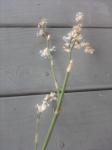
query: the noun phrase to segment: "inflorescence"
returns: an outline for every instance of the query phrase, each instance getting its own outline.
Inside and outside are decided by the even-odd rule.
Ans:
[[[66,88],[70,73],[72,71],[73,65],[72,51],[75,49],[84,49],[85,54],[86,53],[93,54],[95,50],[95,49],[92,48],[89,42],[87,42],[83,36],[82,31],[83,28],[82,27],[84,16],[82,12],[78,12],[75,17],[74,20],[74,24],[70,32],[65,36],[63,36],[64,43],[63,48],[64,51],[68,53],[68,66],[67,64],[64,80],[63,84],[61,87],[59,84],[56,77],[55,65],[53,57],[53,53],[56,52],[56,47],[51,45],[51,33],[50,35],[47,31],[47,20],[44,18],[42,18],[38,24],[37,37],[43,37],[46,42],[46,46],[44,49],[40,50],[40,53],[41,57],[49,60],[51,68],[51,72],[54,83],[55,88],[55,92],[51,92],[45,96],[42,100],[41,104],[37,104],[36,107],[36,111],[39,116],[50,106],[51,102],[55,101],[56,102],[56,106],[52,120],[47,134],[43,145],[41,150],[45,150],[49,141],[54,127],[60,111],[62,102],[63,102],[63,99]],[[36,130],[35,139],[35,150],[37,150],[37,135],[38,135]]]

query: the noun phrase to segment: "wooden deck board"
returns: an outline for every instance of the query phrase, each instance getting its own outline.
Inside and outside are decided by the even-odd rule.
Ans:
[[[0,25],[22,25],[26,24],[33,25],[37,25],[37,23],[40,18],[41,17],[45,17],[48,19],[49,23],[49,25],[60,26],[71,26],[72,24],[72,19],[74,15],[77,11],[81,11],[84,12],[85,16],[85,21],[84,26],[106,27],[112,27],[112,18],[111,20],[112,12],[112,4],[111,0],[85,0],[59,0],[55,1],[49,0],[35,0],[10,0],[0,0]]]
[[[69,0],[54,0],[56,1],[48,0],[0,0],[0,150],[32,150],[33,148],[35,125],[35,105],[43,99],[44,95],[37,95],[53,90],[54,88],[51,78],[49,62],[41,58],[39,54],[39,50],[45,47],[42,40],[38,40],[36,37],[36,27],[38,22],[41,17],[47,17],[49,29],[53,36],[53,43],[56,47],[57,52],[54,56],[56,64],[57,76],[60,85],[63,81],[64,73],[67,62],[67,55],[62,49],[63,42],[61,37],[64,35],[71,29],[67,28],[73,25],[73,18],[76,12],[81,11],[85,14],[84,25],[84,34],[86,38],[93,46],[96,50],[95,54],[91,56],[84,54],[83,50],[73,52],[74,62],[74,68],[67,89],[73,92],[65,94],[65,97],[62,111],[53,133],[52,138],[48,146],[48,150],[112,150],[112,91],[108,89],[112,89],[112,18],[111,20],[112,12],[112,4],[111,0]],[[42,117],[40,125],[40,142],[38,150],[41,150],[41,145],[49,124],[52,113],[52,108],[50,107],[49,109]],[[83,90],[89,92],[78,92],[74,93],[75,90]],[[30,96],[18,96],[26,94]],[[96,90],[94,92],[88,90]]]
[[[48,147],[49,150],[59,150],[63,149],[67,150],[71,150],[75,149],[80,150],[111,150],[112,148],[112,91],[97,91],[99,92],[94,92],[76,93],[66,94],[65,97],[62,111],[57,123],[51,140]],[[34,108],[36,104],[40,102],[43,96],[26,96],[24,97],[20,97],[0,98],[0,150],[16,150],[20,149],[29,150],[33,149],[33,144],[35,125],[35,110]],[[43,139],[49,124],[51,113],[51,107],[42,117],[40,125],[41,128],[40,133],[40,142]],[[40,144],[38,150],[41,150]]]
[[[36,28],[2,28],[0,31],[0,95],[9,94],[19,94],[28,93],[43,92],[51,90],[54,86],[52,80],[50,72],[50,67],[48,61],[41,58],[39,54],[39,50],[45,47],[42,40],[37,39],[35,34],[36,32]],[[112,88],[112,42],[111,43],[112,37],[112,29],[85,29],[84,32],[86,39],[88,39],[96,50],[95,55],[89,55],[84,53],[83,50],[79,51],[74,50],[73,54],[75,66],[74,67],[69,84],[67,89],[70,90],[84,89],[99,88]],[[62,36],[66,34],[70,29],[65,29],[59,28],[57,29],[49,29],[53,36],[53,43],[56,47],[57,51],[55,55],[54,55],[59,83],[62,83],[65,69],[67,62],[67,55],[61,48],[63,44]]]

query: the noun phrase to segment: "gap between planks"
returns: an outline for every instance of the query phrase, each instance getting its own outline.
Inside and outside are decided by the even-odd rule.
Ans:
[[[39,92],[35,92],[27,93],[13,94],[4,94],[2,95],[1,93],[0,98],[11,97],[18,97],[27,96],[40,95],[44,95],[50,93],[50,91],[42,91],[44,92],[41,91]],[[84,89],[70,90],[66,90],[65,93],[73,93],[84,92],[88,92],[101,91],[111,91],[112,89],[112,87],[107,87],[105,88],[94,88]]]
[[[0,28],[36,28],[37,26],[38,25],[28,24],[0,24]],[[112,29],[112,26],[108,27],[110,26],[107,27],[101,26],[96,27],[98,26],[84,26],[81,28],[89,28],[92,29],[90,28],[97,29],[99,28],[100,29]],[[66,26],[60,25],[50,25],[52,26],[49,25],[46,27],[51,28],[72,28],[72,26],[70,26],[64,25]]]
[[[42,95],[47,94],[51,91],[40,91],[38,92],[25,93],[15,94],[17,93],[13,94],[2,94],[1,93],[0,98],[11,97],[16,97],[27,96],[38,95]],[[73,89],[69,90],[66,90],[65,93],[74,93],[83,92],[87,92],[102,91],[111,91],[112,89],[112,87],[105,87],[107,88],[103,87],[105,88],[88,88],[72,90]],[[31,24],[30,24],[2,24],[1,23],[0,28],[34,28],[38,26]],[[103,27],[89,26],[85,26],[82,28],[89,29],[112,29],[111,25],[110,27]],[[72,26],[64,26],[58,25],[60,26],[51,25],[53,26],[48,26],[48,28],[72,28]]]

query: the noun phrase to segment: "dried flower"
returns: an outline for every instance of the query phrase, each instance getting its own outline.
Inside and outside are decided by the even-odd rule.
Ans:
[[[38,38],[39,37],[44,36],[46,31],[47,21],[45,18],[42,18],[38,24],[38,30],[36,34]]]
[[[81,46],[79,42],[78,44],[77,40],[74,45],[74,48],[79,49],[81,49]]]
[[[73,48],[78,49],[84,48],[84,52],[88,53],[93,54],[94,50],[95,51],[90,45],[87,41],[86,43],[85,40],[82,35],[82,23],[79,21],[82,21],[84,15],[82,14],[84,13],[78,12],[76,15],[75,19],[76,23],[79,23],[75,25],[74,25],[72,29],[67,35],[68,36],[63,36],[63,39],[65,43],[64,44],[63,48],[65,52],[70,53]]]
[[[69,36],[63,36],[64,43],[65,41],[66,43],[69,42],[71,37]]]
[[[51,46],[53,47],[48,50],[51,52],[55,52],[56,51],[56,47],[55,46]]]
[[[44,35],[44,31],[41,29],[37,31],[36,36],[39,37],[43,36]]]
[[[68,36],[63,36],[63,38],[64,42],[65,42],[63,47],[64,49],[64,51],[69,52],[71,51],[71,48],[75,48],[79,49],[82,47],[80,45],[81,41],[83,38],[82,33],[81,35],[82,27],[81,29],[82,25],[81,24],[77,24],[79,25],[73,26],[72,31],[71,31],[66,35]]]
[[[82,21],[84,16],[82,12],[79,12],[77,13],[76,14],[75,20],[78,24],[78,22]]]
[[[48,42],[51,38],[51,36],[52,35],[48,34],[46,39],[47,39]]]
[[[82,24],[78,24],[74,26],[73,25],[73,29],[72,32],[75,33],[81,33],[82,29]]]
[[[70,49],[65,47],[66,48],[63,47],[65,52],[69,53],[70,51]]]
[[[44,112],[47,108],[49,105],[50,104],[46,103],[43,101],[42,105],[37,104],[36,108],[37,106],[37,112],[40,113]]]
[[[49,49],[48,48],[42,49],[44,50],[40,50],[40,53],[41,57],[45,58],[45,59],[49,57],[49,52],[53,53],[53,52],[57,51],[56,50],[55,46],[51,46],[53,47]]]
[[[86,53],[93,54],[95,50],[95,49],[92,48],[89,42],[82,41],[81,43],[81,47],[84,48],[84,52]]]
[[[45,59],[49,57],[49,55],[48,48],[44,48],[46,49],[40,50],[40,53],[41,57],[45,58]]]
[[[38,24],[38,28],[46,28],[47,22],[48,21],[44,18],[42,18]]]
[[[50,102],[57,99],[56,94],[55,92],[51,92],[51,93],[46,95],[44,98],[44,100]]]
[[[84,48],[90,45],[90,43],[83,41],[80,43],[82,48]]]
[[[41,113],[45,111],[50,105],[51,102],[57,100],[57,97],[55,92],[51,92],[50,94],[45,95],[44,99],[43,100],[41,105],[38,104],[36,105],[37,113]]]
[[[93,54],[95,50],[96,49],[91,48],[93,47],[88,46],[87,47],[86,46],[84,50],[85,52],[86,53]]]

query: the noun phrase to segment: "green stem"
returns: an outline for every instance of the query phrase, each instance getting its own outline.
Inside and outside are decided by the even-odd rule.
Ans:
[[[53,130],[59,114],[60,113],[60,109],[63,101],[64,93],[64,92],[66,88],[69,77],[70,72],[66,72],[64,81],[61,93],[58,100],[57,107],[54,113],[54,115],[51,122],[50,126],[48,130],[48,132],[45,139],[44,143],[42,147],[42,150],[46,150],[47,146],[51,136]]]
[[[64,96],[65,89],[66,89],[69,77],[70,73],[70,71],[66,71],[65,77],[64,78],[64,82],[61,90],[61,94],[60,92],[58,98],[57,102],[56,111],[55,109],[54,115],[51,121],[51,123],[46,136],[44,142],[42,146],[42,150],[46,150],[47,146],[49,142],[54,128],[59,115],[60,111]],[[74,46],[74,43],[76,42],[74,42],[70,49],[69,60],[69,64],[70,62],[70,61],[72,57],[72,50]]]
[[[59,96],[60,90],[59,92],[59,87],[56,77],[55,67],[54,63],[53,58],[50,51],[49,50],[49,41],[47,39],[47,46],[49,54],[49,58],[51,67],[51,72],[54,82],[55,87],[57,92],[57,96]]]
[[[36,114],[36,128],[35,137],[34,146],[34,150],[37,150],[38,144],[38,140],[39,134],[38,136],[39,127],[40,115]]]

